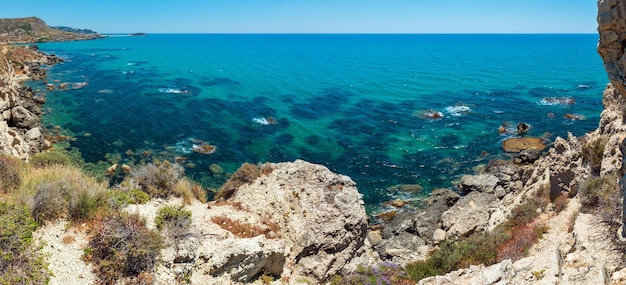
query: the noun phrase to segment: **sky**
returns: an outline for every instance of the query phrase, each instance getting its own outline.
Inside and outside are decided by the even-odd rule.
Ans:
[[[49,25],[91,29],[101,33],[128,33],[135,32],[158,33],[596,33],[597,2],[593,0],[394,0],[193,0],[68,0],[61,1],[49,0],[30,0],[26,1],[8,1],[2,5],[1,18],[12,18],[36,16],[44,20]]]

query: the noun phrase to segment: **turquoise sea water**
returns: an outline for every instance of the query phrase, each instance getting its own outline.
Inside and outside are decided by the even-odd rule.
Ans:
[[[206,185],[216,186],[223,182],[224,176],[210,171],[210,164],[217,164],[230,173],[244,162],[276,162],[302,159],[327,166],[333,171],[353,177],[369,206],[402,194],[386,192],[386,188],[396,184],[421,184],[427,191],[439,187],[450,187],[458,177],[490,159],[507,156],[500,149],[501,141],[515,134],[498,134],[498,127],[505,123],[514,128],[519,121],[532,125],[530,136],[564,136],[569,131],[578,136],[597,127],[601,107],[601,93],[608,81],[596,49],[597,35],[212,35],[154,34],[143,37],[111,37],[103,40],[40,44],[40,49],[68,60],[49,69],[49,81],[74,83],[76,89],[49,92],[45,106],[48,112],[44,119],[48,126],[59,125],[77,138],[71,145],[79,150],[88,162],[106,161],[136,164],[143,160],[185,158],[187,174]],[[213,154],[196,154],[191,148],[204,142],[218,147]],[[576,104],[552,104],[543,99],[550,97],[567,97],[575,100]],[[443,119],[426,119],[422,115],[429,110],[442,113]],[[564,114],[575,114],[586,120],[568,120]]]

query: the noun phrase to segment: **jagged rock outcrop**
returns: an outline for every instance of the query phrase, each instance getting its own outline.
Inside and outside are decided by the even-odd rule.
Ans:
[[[367,217],[364,209],[362,197],[349,177],[332,173],[325,167],[298,160],[290,163],[268,163],[262,166],[261,175],[252,182],[239,187],[233,196],[226,200],[207,204],[196,203],[186,206],[192,213],[192,228],[188,237],[174,242],[170,240],[170,247],[162,251],[162,259],[155,275],[158,284],[173,284],[177,277],[188,276],[193,284],[224,284],[253,281],[263,274],[286,280],[293,280],[297,277],[308,279],[311,283],[318,283],[336,275],[355,271],[358,265],[371,265],[378,261],[367,240]],[[131,205],[126,210],[130,212],[137,212],[147,218],[149,228],[154,226],[153,221],[158,208],[174,202],[159,200],[154,200],[144,205]]]

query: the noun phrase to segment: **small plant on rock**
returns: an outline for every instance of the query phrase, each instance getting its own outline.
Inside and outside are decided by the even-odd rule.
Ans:
[[[608,140],[605,138],[599,138],[595,140],[587,143],[583,145],[582,152],[582,156],[583,160],[589,164],[591,168],[594,173],[599,173],[603,157],[604,150],[606,146]]]
[[[191,223],[191,211],[185,210],[183,206],[166,206],[158,209],[155,219],[155,224],[158,229],[167,233],[167,234],[172,240],[177,241],[189,235],[189,230]]]

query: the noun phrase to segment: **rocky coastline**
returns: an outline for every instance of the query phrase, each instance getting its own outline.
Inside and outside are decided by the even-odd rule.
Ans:
[[[51,143],[45,136],[45,131],[38,117],[42,114],[42,105],[45,101],[45,95],[36,92],[21,83],[28,80],[46,80],[46,70],[43,66],[53,64],[63,60],[53,55],[47,55],[37,50],[35,46],[17,47],[19,46],[0,45],[0,114],[2,114],[0,122],[0,153],[8,154],[27,161],[31,155],[51,147]]]
[[[349,276],[360,270],[388,262],[402,267],[418,260],[425,260],[444,243],[464,240],[472,235],[492,232],[511,218],[519,208],[535,197],[544,197],[546,204],[530,208],[539,216],[520,228],[538,224],[546,227],[543,237],[527,248],[525,256],[504,259],[489,265],[470,264],[466,267],[446,274],[423,279],[416,284],[624,284],[626,280],[623,245],[618,242],[616,224],[599,219],[597,211],[582,211],[586,202],[582,189],[593,177],[609,177],[621,173],[624,156],[620,148],[626,136],[625,120],[626,68],[624,57],[626,1],[600,0],[598,18],[600,37],[599,52],[603,58],[611,82],[603,93],[604,109],[597,129],[581,137],[556,138],[547,152],[521,148],[513,161],[497,160],[489,162],[480,173],[463,176],[457,190],[437,189],[417,209],[399,202],[395,211],[377,217],[377,223],[372,223],[365,213],[362,198],[350,177],[333,173],[325,167],[302,161],[262,164],[222,198],[208,203],[197,201],[186,203],[179,198],[153,199],[144,204],[129,204],[122,210],[145,217],[148,228],[155,229],[157,210],[166,206],[180,206],[191,211],[191,228],[187,234],[168,241],[150,278],[153,284],[175,284],[183,278],[191,284],[237,284],[241,283],[276,284],[328,284],[336,276]],[[26,80],[45,80],[45,66],[61,61],[57,57],[43,54],[32,47],[17,47],[0,45],[0,152],[28,161],[31,155],[51,147],[39,120],[45,97],[20,84]],[[97,280],[90,265],[81,260],[83,250],[88,244],[88,234],[79,228],[67,227],[68,221],[61,219],[38,229],[35,236],[46,242],[43,249],[54,275],[50,284],[93,283]],[[63,242],[68,235],[77,241],[71,243]]]

